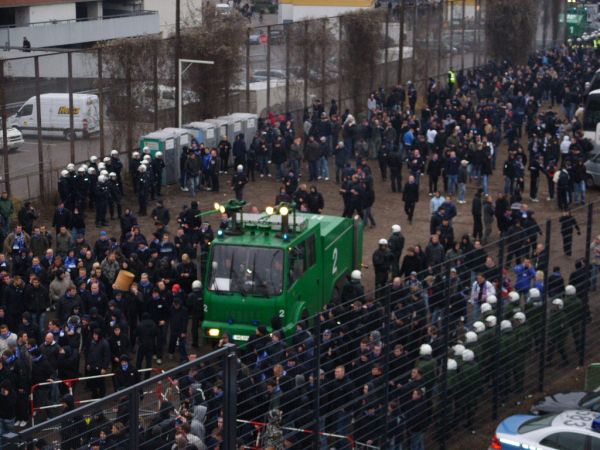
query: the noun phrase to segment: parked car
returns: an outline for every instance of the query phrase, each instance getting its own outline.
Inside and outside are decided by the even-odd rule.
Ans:
[[[566,410],[581,409],[590,410],[596,412],[600,412],[600,392],[587,392],[581,391],[579,392],[573,392],[559,393],[547,396],[544,399],[532,406],[531,411],[534,414],[539,414],[560,413]]]
[[[587,188],[591,188],[595,186],[600,186],[600,151],[596,152],[591,154],[589,158],[585,163],[586,170],[587,174],[586,179]]]
[[[252,31],[249,35],[248,39],[248,43],[251,45],[260,45],[262,40],[266,39],[266,34],[264,30],[259,30],[261,31]]]
[[[520,450],[525,449],[548,450],[588,450],[600,448],[600,419],[597,413],[587,410],[568,410],[561,413],[538,416],[534,415],[516,415],[506,418],[499,424],[487,450]]]
[[[18,129],[14,128],[7,128],[7,142],[9,150],[15,150],[24,143],[23,135]],[[3,132],[0,126],[0,149],[4,150],[4,145]]]
[[[251,80],[252,82],[267,81],[267,74],[268,74],[267,70],[257,70],[252,73]],[[282,70],[276,69],[272,69],[268,72],[270,73],[270,78],[273,80],[277,79],[282,80],[286,80],[286,72]]]

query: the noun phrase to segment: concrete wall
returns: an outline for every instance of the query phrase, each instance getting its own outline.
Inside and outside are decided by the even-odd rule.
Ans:
[[[27,36],[33,47],[49,47],[106,40],[119,38],[158,33],[160,29],[158,13],[147,14],[107,19],[90,20],[79,22],[61,22],[54,24],[50,23],[23,27],[17,27],[8,29],[2,34],[7,33],[11,46],[20,46],[24,36]],[[75,13],[73,9],[73,19]]]
[[[29,9],[29,23],[42,22],[57,20],[55,21],[74,19],[76,18],[76,5],[74,1],[73,3],[47,5],[31,6]]]

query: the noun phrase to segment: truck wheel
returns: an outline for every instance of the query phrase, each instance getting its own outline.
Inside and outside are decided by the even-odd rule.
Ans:
[[[70,130],[65,130],[63,134],[64,134],[64,136],[65,140],[70,141],[77,139],[76,138],[76,133]]]

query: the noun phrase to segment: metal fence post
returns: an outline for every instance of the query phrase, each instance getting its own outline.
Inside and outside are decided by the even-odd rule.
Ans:
[[[2,134],[3,154],[4,176],[5,189],[9,196],[11,192],[10,185],[10,178],[9,165],[8,152],[7,119],[6,105],[5,88],[6,84],[4,74],[4,64],[5,60],[0,60],[0,88],[3,94],[1,98],[2,101],[0,106],[1,110]]]
[[[155,42],[154,48],[153,75],[153,102],[154,112],[153,116],[154,124],[154,128],[157,129],[159,128],[159,119],[158,96],[158,47],[159,43]]]
[[[35,80],[35,85],[36,105],[39,105],[36,108],[37,134],[38,157],[39,185],[40,198],[45,199],[45,194],[44,172],[43,155],[42,130],[42,118],[40,104],[41,106],[41,98],[39,63],[39,56],[34,56]]]
[[[304,82],[303,90],[304,94],[303,95],[303,107],[305,111],[308,107],[308,75],[309,53],[309,49],[305,47],[303,54],[303,84]],[[309,32],[309,21],[305,19],[304,24],[304,35],[305,39]]]
[[[585,251],[586,269],[586,279],[589,281],[591,277],[591,266],[590,262],[591,254],[592,229],[593,223],[593,210],[594,204],[590,203],[588,206],[587,215]],[[588,312],[589,310],[589,293],[588,292],[582,297],[583,304],[581,322],[581,337],[582,341],[579,358],[579,365],[581,368],[584,364],[586,347],[586,342],[587,322],[589,318]]]
[[[98,80],[99,111],[104,111],[104,92],[103,73],[103,69],[102,48],[98,48],[97,53]],[[99,125],[100,133],[99,137],[100,147],[100,155],[102,159],[105,155],[105,149],[104,126],[104,114],[100,113],[99,116]]]
[[[129,425],[129,442],[130,448],[139,448],[140,442],[139,430],[140,426],[139,410],[140,408],[140,394],[137,389],[133,389],[128,395]]]
[[[384,400],[383,404],[386,409],[390,399],[389,378],[389,365],[391,349],[390,329],[391,311],[391,283],[386,286],[385,304],[384,307],[384,331],[383,335],[384,339],[384,366],[387,370],[384,370],[384,380],[383,384],[384,388]],[[385,413],[384,435],[386,442],[389,437],[389,415],[386,410]]]
[[[72,72],[72,52],[69,51],[67,54],[68,72],[68,86],[69,108],[69,129],[67,138],[69,139],[70,143],[70,152],[71,162],[76,162],[75,151],[75,141],[74,122],[73,111],[74,107],[73,100]]]
[[[224,362],[224,378],[225,382],[224,401],[224,415],[223,419],[224,427],[223,445],[224,450],[236,450],[237,432],[237,382],[238,362],[235,344],[227,344],[228,352],[225,357]]]
[[[322,105],[326,105],[326,87],[327,83],[326,70],[326,54],[328,49],[325,45],[327,41],[325,40],[322,47],[321,52],[321,101]],[[328,19],[324,18],[322,23],[323,29],[323,36],[326,36],[327,31]]]
[[[286,114],[290,112],[289,96],[290,92],[290,81],[289,77],[290,69],[290,26],[289,22],[284,24],[285,36],[285,69],[286,73],[285,96],[285,110]]]
[[[398,70],[397,80],[397,84],[400,85],[404,82],[402,80],[403,74],[403,52],[405,41],[405,36],[404,38],[405,30],[405,5],[404,0],[401,0],[400,11],[399,44]]]
[[[452,52],[453,45],[454,41],[454,6],[455,0],[450,1],[449,25],[449,36],[450,58],[450,62],[449,66],[451,67],[455,67],[454,64],[454,56]]]
[[[551,220],[547,220],[545,230],[545,248],[546,254],[544,263],[547,269],[544,273],[544,288],[541,295],[542,299],[543,316],[542,317],[542,329],[540,349],[538,375],[538,390],[543,393],[545,373],[546,347],[547,336],[548,312],[547,304],[548,306],[547,290],[548,282],[549,260],[549,255],[551,248],[551,227],[552,223]]]
[[[462,49],[461,56],[461,71],[463,71],[465,66],[465,42],[466,12],[466,0],[462,0],[462,19],[461,42]]]
[[[445,266],[444,289],[444,295],[445,301],[442,322],[442,328],[444,348],[450,347],[450,288],[450,263]],[[447,369],[448,353],[444,351],[441,362],[441,405],[448,405],[448,373]],[[448,433],[448,427],[443,426],[449,422],[449,406],[442,407],[441,425],[440,430],[441,435],[440,442],[440,449],[445,450]]]
[[[389,26],[390,14],[389,9],[386,14],[385,23],[385,27],[384,50],[384,88],[387,92],[388,86],[389,88],[388,81],[389,81],[388,76],[388,63],[389,59],[388,50],[388,43],[390,38],[389,35]]]
[[[315,358],[314,365],[314,372],[313,376],[315,380],[315,392],[313,404],[314,416],[315,418],[313,427],[314,431],[313,440],[313,448],[320,448],[320,433],[322,430],[320,429],[321,413],[321,385],[320,374],[321,352],[321,344],[320,340],[321,332],[321,323],[318,314],[315,318],[315,329],[314,344],[315,348],[314,357]]]
[[[416,30],[418,26],[418,3],[419,2],[415,1],[413,11],[413,23],[412,52],[412,73],[411,77],[414,83],[416,81],[416,54],[415,50],[416,46]]]
[[[431,11],[432,5],[427,5],[426,16],[425,49],[425,56],[426,54],[425,63],[425,74],[424,79],[428,80],[429,75],[430,71],[430,44],[429,31],[431,28]],[[413,81],[418,86],[417,80],[417,76],[416,74]],[[417,32],[415,28],[415,37]]]
[[[342,20],[343,16],[341,14],[338,18],[338,63],[341,64],[342,60],[342,47],[343,27]],[[342,101],[342,77],[340,77],[337,84],[338,86],[338,109],[339,113],[343,112]],[[341,113],[337,115],[341,117]]]
[[[495,333],[496,343],[495,341],[494,351],[495,355],[494,358],[499,367],[503,367],[500,363],[501,351],[501,323],[503,316],[503,302],[501,298],[497,303],[495,314],[496,314],[497,321]],[[498,418],[498,412],[500,395],[498,382],[499,376],[504,376],[503,373],[498,374],[498,370],[493,370],[493,384],[492,421]],[[505,245],[505,238],[501,238],[499,243],[498,258],[498,263],[500,284],[499,288],[501,289],[502,284],[504,263]]]
[[[126,69],[126,94],[127,98],[126,139],[126,150],[128,157],[128,163],[131,158],[131,147],[133,131],[133,123],[134,119],[133,115],[132,94],[132,84],[131,63],[128,54],[128,59]]]
[[[250,27],[247,31],[246,42],[246,77],[245,81],[246,87],[245,91],[246,101],[246,111],[250,111],[250,72],[250,46],[249,42],[250,36]]]
[[[439,81],[442,76],[441,64],[442,58],[442,34],[444,19],[443,20],[444,4],[440,3],[439,5],[435,6],[436,10],[439,8],[438,14],[439,18],[438,27],[438,47],[436,67],[436,80]],[[452,48],[450,47],[449,55],[450,53],[450,60],[452,57]]]
[[[271,78],[270,74],[271,70],[271,24],[267,28],[267,47],[266,51],[267,51],[266,57],[267,73],[267,85],[266,100],[267,114],[271,112]]]

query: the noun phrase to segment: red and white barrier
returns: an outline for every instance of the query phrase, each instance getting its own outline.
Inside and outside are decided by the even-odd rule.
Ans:
[[[65,385],[68,388],[69,394],[73,395],[73,388],[75,384],[79,382],[107,378],[112,378],[115,374],[111,372],[111,373],[60,380],[52,380],[32,385],[30,391],[29,398],[32,421],[33,426],[35,422],[36,411],[56,409],[62,407],[61,403],[52,405],[40,406],[35,406],[34,395],[37,390],[42,387],[61,384]],[[158,368],[137,369],[138,373],[152,372],[155,374],[163,373],[164,371]],[[97,401],[97,399],[89,399],[85,400],[76,400],[74,405],[80,405]],[[164,398],[161,384],[157,382],[157,387],[155,392],[158,397]],[[146,395],[152,392],[145,392]],[[172,383],[171,379],[167,380]]]
[[[356,449],[358,445],[365,448],[379,450],[380,447],[360,442],[354,440],[352,436],[347,436],[331,433],[323,432],[321,431],[317,433],[322,436],[340,439],[344,439],[348,441],[352,449]],[[257,431],[257,436],[255,444],[256,446],[248,450],[263,450],[260,445],[261,433],[261,429],[269,424],[263,422],[243,420],[244,419],[237,419],[237,423],[251,424]],[[282,426],[281,430],[296,432],[310,434],[315,434],[314,430]]]

